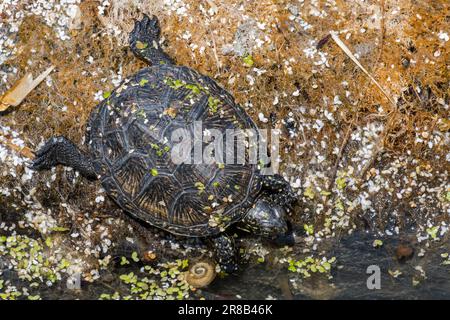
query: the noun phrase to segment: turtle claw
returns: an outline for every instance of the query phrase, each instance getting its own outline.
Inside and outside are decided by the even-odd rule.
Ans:
[[[159,22],[156,16],[152,16],[152,18],[144,14],[144,17],[140,20],[135,22],[134,28],[129,36],[129,41],[131,49],[138,57],[153,65],[164,64],[173,64],[172,59],[163,51],[159,45],[160,34],[161,32]]]
[[[91,162],[89,158],[84,155],[74,144],[63,136],[55,137],[48,140],[43,147],[36,152],[36,157],[32,162],[30,168],[37,171],[50,169],[55,166],[60,165],[58,164],[69,166],[80,172],[84,176],[91,179],[97,178]]]
[[[159,39],[161,30],[159,24],[159,22],[156,16],[152,16],[150,19],[145,13],[143,19],[135,22],[134,28],[130,34],[130,43],[133,50],[137,50],[136,45],[138,41],[144,44],[148,45],[152,45],[153,41],[159,42]]]
[[[57,148],[54,147],[59,143],[61,143],[62,137],[54,137],[47,141],[44,146],[37,151],[35,155],[36,155],[35,159],[33,160],[30,168],[37,171],[41,170],[45,170],[49,169],[58,164],[57,157]]]

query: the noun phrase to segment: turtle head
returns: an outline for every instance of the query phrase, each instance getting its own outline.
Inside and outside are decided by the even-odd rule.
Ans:
[[[283,207],[275,203],[272,203],[269,199],[261,198],[256,201],[254,206],[249,210],[239,226],[239,228],[260,236],[273,240],[282,244],[290,244],[289,238],[292,238],[286,218],[286,213]]]

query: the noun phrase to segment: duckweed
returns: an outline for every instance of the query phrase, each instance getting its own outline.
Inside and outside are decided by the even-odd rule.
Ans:
[[[24,235],[16,235],[6,236],[2,235],[0,238],[0,256],[7,260],[12,271],[16,272],[18,279],[24,281],[29,282],[28,289],[24,288],[21,293],[15,286],[10,285],[8,281],[0,280],[0,299],[14,300],[23,296],[28,299],[33,300],[41,299],[39,295],[31,295],[29,291],[34,288],[38,288],[42,283],[47,286],[51,286],[62,279],[62,274],[65,273],[71,264],[66,258],[54,256],[48,257],[46,250],[53,246],[50,236],[44,241],[38,239],[34,239]]]
[[[139,262],[140,259],[139,258],[138,253],[134,251],[131,256],[132,260],[135,262]]]
[[[437,226],[432,226],[434,227],[427,228],[426,231],[429,236],[434,240],[438,239],[437,238],[437,235],[439,227]]]
[[[312,225],[304,224],[304,229],[308,235],[313,235],[314,233],[314,226],[311,224]]]
[[[344,177],[340,177],[336,179],[336,185],[339,190],[343,190],[346,186],[346,181]]]
[[[185,84],[185,82],[179,79],[174,79],[167,77],[166,79],[165,77],[164,83],[166,84],[173,89],[178,90],[176,89],[182,88]]]
[[[315,196],[314,192],[311,187],[307,187],[309,188],[306,188],[304,192],[304,196],[310,199],[311,200],[313,200]]]
[[[220,105],[221,105],[221,101],[218,99],[211,96],[209,96],[208,99],[208,104],[209,110],[211,113],[215,113],[217,112]]]
[[[142,42],[138,40],[136,43],[136,47],[138,50],[142,50],[148,47],[148,43]]]
[[[120,281],[126,285],[126,291],[122,294],[116,291],[113,293],[100,293],[99,300],[159,300],[163,299],[170,300],[178,300],[190,298],[190,292],[196,290],[184,280],[184,272],[186,272],[190,262],[186,259],[183,260],[179,259],[175,261],[167,263],[159,263],[156,268],[146,265],[140,269],[138,273],[132,272],[124,273],[119,276]],[[134,251],[132,255],[135,256],[134,262],[140,261]]]
[[[378,239],[376,239],[375,241],[374,239],[372,246],[376,248],[381,247],[383,245],[383,241]]]
[[[450,265],[450,257],[449,253],[445,252],[447,253],[443,253],[439,256],[441,256],[442,259],[443,257],[443,262],[440,264],[445,265]]]
[[[254,61],[252,55],[248,54],[244,56],[243,59],[244,64],[248,67],[252,67],[254,65]]]
[[[201,182],[197,182],[193,185],[199,190],[199,194],[203,193],[205,189],[205,185]]]
[[[155,143],[151,143],[150,145],[152,149],[156,151],[156,155],[159,157],[161,157],[165,154],[170,151],[170,147],[165,145],[165,146],[162,147]]]
[[[122,266],[130,264],[129,260],[127,258],[123,256],[121,258],[120,265]]]
[[[313,274],[317,273],[320,274],[324,274],[331,278],[330,272],[333,264],[336,260],[335,256],[329,259],[325,258],[327,257],[317,258],[312,257],[314,256],[310,256],[303,260],[296,260],[292,259],[288,260],[289,265],[288,270],[295,273],[299,273],[305,278],[309,278]]]

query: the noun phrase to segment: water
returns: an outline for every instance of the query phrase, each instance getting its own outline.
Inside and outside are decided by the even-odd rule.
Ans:
[[[243,265],[238,273],[222,278],[218,277],[210,286],[195,293],[192,298],[204,297],[208,299],[397,299],[450,299],[450,265],[443,265],[442,253],[450,251],[449,242],[438,242],[432,247],[427,249],[422,257],[419,256],[420,249],[417,244],[409,244],[415,249],[411,259],[402,262],[397,259],[395,252],[398,245],[408,239],[413,239],[413,236],[391,237],[383,239],[383,245],[379,248],[374,248],[372,244],[376,238],[370,233],[356,232],[351,235],[338,239],[326,240],[327,257],[336,256],[336,262],[331,271],[332,280],[322,275],[304,279],[299,274],[288,271],[286,264],[269,262]],[[113,263],[109,269],[102,272],[100,278],[92,283],[83,282],[80,290],[69,290],[64,279],[51,287],[42,286],[37,293],[44,299],[98,299],[101,293],[126,292],[128,287],[119,279],[119,275],[131,272],[138,273],[142,264],[122,266],[118,263]],[[380,289],[368,290],[367,280],[370,275],[366,271],[370,265],[378,266],[380,270]],[[14,279],[19,287],[28,286],[26,282],[19,281],[11,270],[3,270],[2,279]],[[301,252],[302,248],[298,244],[294,251]],[[395,278],[392,274],[402,272]]]
[[[330,251],[337,259],[337,267],[332,271],[333,279],[329,280],[322,277],[317,277],[304,280],[292,281],[296,276],[284,268],[271,268],[266,265],[259,265],[249,266],[238,275],[216,281],[207,291],[211,298],[221,299],[230,298],[236,299],[236,295],[251,299],[264,299],[270,296],[279,299],[450,299],[450,266],[442,265],[440,253],[449,251],[449,244],[445,243],[431,249],[422,257],[418,257],[416,248],[413,258],[408,261],[400,262],[395,255],[395,249],[399,243],[399,239],[385,239],[382,248],[373,248],[372,244],[375,238],[367,233],[359,232],[335,242]],[[366,282],[369,276],[366,272],[369,265],[376,265],[380,267],[381,275],[381,289],[368,290]],[[403,273],[396,278],[389,274],[388,270],[394,271],[398,270]],[[425,272],[426,280],[416,268],[420,265]],[[293,281],[298,284],[297,289],[293,289]],[[413,277],[420,283],[413,285]]]

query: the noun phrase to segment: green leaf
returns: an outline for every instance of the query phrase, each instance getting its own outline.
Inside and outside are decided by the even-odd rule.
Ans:
[[[381,247],[383,245],[383,241],[378,239],[376,239],[377,240],[374,240],[372,245],[374,246],[372,247],[378,248],[376,247]]]
[[[315,195],[311,187],[307,187],[304,192],[304,196],[312,200],[314,199]]]
[[[314,226],[311,224],[312,225],[304,224],[304,229],[308,235],[312,235],[314,232]]]
[[[137,252],[134,251],[131,256],[132,260],[135,262],[139,262],[140,260],[138,256]]]
[[[58,269],[65,269],[70,266],[70,261],[69,263],[66,259],[62,259],[60,262],[58,267],[60,268]]]
[[[341,190],[345,188],[346,186],[346,182],[345,178],[341,177],[340,177],[336,179],[336,184],[339,190]]]
[[[146,85],[145,84],[149,82],[149,80],[143,78],[139,81],[139,85],[142,86]]]
[[[428,228],[426,230],[427,234],[434,240],[437,239],[437,234],[439,227],[435,226],[434,227]]]
[[[254,65],[254,61],[252,55],[248,54],[247,55],[243,57],[243,60],[244,64],[248,67],[252,67]]]
[[[142,50],[148,47],[148,43],[142,42],[138,40],[137,42],[136,40],[136,47],[138,50]]]
[[[344,211],[344,206],[341,200],[339,199],[338,199],[335,204],[335,207],[340,210],[343,211]]]
[[[130,264],[130,263],[127,259],[127,258],[122,256],[121,259],[120,266],[121,264],[121,266]]]
[[[181,88],[184,84],[183,81],[182,81],[178,79],[176,80],[174,80],[173,83],[172,82],[174,88],[177,89]]]
[[[202,193],[205,189],[205,185],[201,182],[197,182],[193,185],[199,190],[199,193]]]
[[[110,91],[105,91],[103,94],[103,98],[106,99],[109,97],[110,97],[111,93]]]
[[[63,232],[71,230],[69,228],[61,227],[53,227],[49,229],[51,230],[49,231],[59,232]]]
[[[218,111],[218,107],[219,107],[221,103],[220,100],[211,96],[209,96],[208,100],[208,104],[210,112],[212,113],[216,113]]]
[[[297,270],[295,266],[292,265],[288,267],[288,270],[292,272],[297,272]]]
[[[201,90],[200,89],[197,85],[193,84],[187,84],[184,86],[188,89],[190,89],[193,94],[200,94]]]
[[[46,246],[50,248],[54,246],[53,245],[51,237],[49,237],[45,239],[45,244],[48,245]]]

